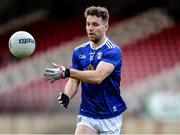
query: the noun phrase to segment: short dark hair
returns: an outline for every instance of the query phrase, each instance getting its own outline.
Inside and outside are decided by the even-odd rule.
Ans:
[[[94,6],[93,6],[86,8],[86,9],[84,13],[85,18],[86,17],[90,15],[94,16],[92,15],[94,15],[98,17],[98,18],[102,18],[103,21],[108,22],[109,20],[109,13],[107,9],[108,8],[97,6],[98,7]]]

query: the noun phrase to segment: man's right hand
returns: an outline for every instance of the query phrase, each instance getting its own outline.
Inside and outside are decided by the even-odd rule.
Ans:
[[[63,106],[64,106],[66,109],[69,103],[69,97],[65,94],[61,92],[60,93],[60,94],[58,98],[58,102]]]

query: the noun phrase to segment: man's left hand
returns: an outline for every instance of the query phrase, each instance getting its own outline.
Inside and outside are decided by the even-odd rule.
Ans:
[[[52,63],[52,68],[46,68],[44,74],[45,80],[52,82],[53,82],[60,79],[65,79],[65,78],[70,76],[70,70],[61,65],[55,64],[57,63]]]

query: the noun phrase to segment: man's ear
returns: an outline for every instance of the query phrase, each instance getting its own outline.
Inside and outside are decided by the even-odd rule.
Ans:
[[[107,31],[109,27],[109,24],[107,22],[105,25],[105,30]]]

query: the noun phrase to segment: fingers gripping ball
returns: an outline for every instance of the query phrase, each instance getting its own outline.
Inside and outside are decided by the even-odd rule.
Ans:
[[[21,58],[30,56],[34,51],[35,49],[35,41],[33,36],[29,33],[25,31],[19,31],[17,32],[16,32],[10,37],[9,42],[9,49],[12,54],[17,57]]]

